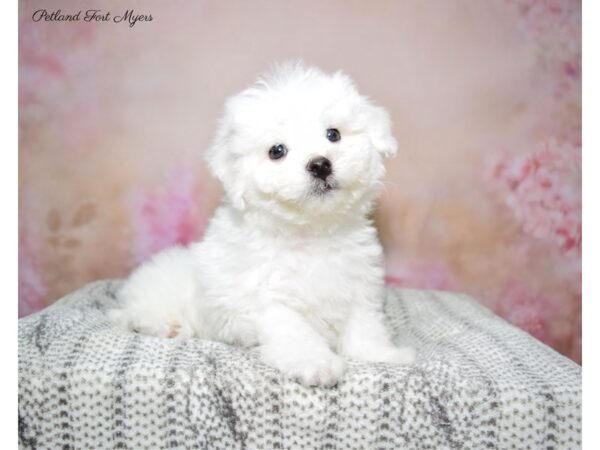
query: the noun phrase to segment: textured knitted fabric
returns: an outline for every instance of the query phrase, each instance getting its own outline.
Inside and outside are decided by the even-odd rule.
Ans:
[[[389,326],[397,343],[416,346],[418,353],[417,362],[409,366],[352,362],[336,388],[308,388],[281,376],[278,371],[261,363],[256,349],[245,349],[220,343],[195,339],[179,341],[146,336],[119,330],[108,322],[104,312],[117,304],[114,293],[121,281],[100,281],[79,289],[45,310],[19,320],[19,447],[41,449],[290,449],[549,449],[564,450],[580,448],[581,368],[464,295],[426,291],[388,289],[385,307]]]

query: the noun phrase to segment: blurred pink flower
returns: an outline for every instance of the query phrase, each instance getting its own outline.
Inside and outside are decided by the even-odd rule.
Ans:
[[[553,139],[542,143],[534,151],[510,157],[503,157],[495,163],[492,176],[493,181],[500,187],[506,204],[512,211],[516,220],[527,234],[557,246],[565,254],[580,259],[582,234],[581,203],[581,149],[569,143],[559,143]]]
[[[63,63],[57,53],[48,51],[45,47],[43,35],[35,23],[21,15],[19,26],[22,30],[19,34],[19,64],[20,68],[19,75],[20,79],[19,86],[19,100],[20,106],[25,106],[38,101],[40,91],[39,87],[51,83],[52,79],[61,75],[63,71]]]
[[[526,287],[516,282],[511,282],[505,287],[494,307],[497,314],[524,330],[543,342],[550,345],[554,343],[550,328],[550,324],[557,321],[556,317],[559,313],[560,300],[555,298],[529,292]]]
[[[145,260],[153,254],[165,248],[176,244],[185,245],[199,237],[203,230],[204,221],[200,216],[194,189],[194,180],[190,170],[176,170],[162,188],[157,192],[138,192],[133,194],[132,211],[132,218],[134,230],[134,262],[137,264]]]
[[[44,32],[44,27],[32,21],[30,15],[21,13],[19,27],[19,125],[27,128],[23,136],[36,135],[39,131],[52,130],[53,136],[61,135],[60,144],[70,150],[76,149],[82,152],[87,152],[92,149],[98,132],[105,123],[101,120],[102,108],[114,100],[111,96],[101,95],[105,88],[104,69],[102,62],[102,40],[96,39],[95,30],[99,29],[86,23],[71,23],[66,27],[56,27],[52,33]],[[31,151],[32,147],[24,145],[21,152]]]
[[[95,47],[92,46],[94,34],[93,29],[85,24],[73,23],[68,27],[62,28],[51,35],[52,41],[61,42],[58,48],[49,39],[49,35],[44,32],[37,23],[33,22],[28,14],[20,14],[19,27],[19,81],[20,101],[21,107],[40,100],[40,96],[48,95],[49,88],[57,89],[57,83],[65,83],[65,77],[74,72],[84,70],[88,76],[94,74],[94,67],[88,67],[94,60]],[[68,53],[59,49],[66,46],[70,47]],[[68,86],[72,89],[79,86]],[[46,86],[45,90],[39,87]]]
[[[536,48],[536,55],[543,70],[539,73],[541,77],[539,85],[550,90],[550,94],[559,101],[572,93],[579,96],[576,87],[580,86],[581,76],[581,2],[574,0],[504,0],[505,4],[515,9],[517,16],[519,31],[533,42]]]

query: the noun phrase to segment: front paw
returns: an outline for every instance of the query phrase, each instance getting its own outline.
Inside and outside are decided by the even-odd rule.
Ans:
[[[339,356],[330,350],[326,349],[309,353],[307,352],[297,352],[293,353],[288,350],[275,347],[263,347],[262,352],[263,360],[268,364],[278,369],[287,377],[292,378],[309,387],[315,386],[330,387],[336,385],[344,373],[345,365],[344,360]]]
[[[297,378],[304,386],[319,386],[330,387],[336,385],[344,372],[345,364],[343,359],[332,352],[328,357],[321,359],[311,359],[297,362],[300,363],[296,370],[291,371],[290,376]]]

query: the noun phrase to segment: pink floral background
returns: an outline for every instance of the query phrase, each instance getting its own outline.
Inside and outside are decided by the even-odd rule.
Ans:
[[[387,282],[392,285],[468,292],[508,320],[579,363],[581,359],[581,2],[568,0],[449,0],[441,2],[332,0],[223,2],[202,0],[103,2],[20,0],[19,56],[20,191],[19,316],[30,314],[91,280],[125,276],[134,266],[163,247],[200,238],[221,194],[219,185],[208,174],[201,157],[211,139],[225,98],[244,87],[273,62],[299,58],[328,70],[342,69],[354,78],[360,89],[391,111],[401,153],[389,163],[386,190],[375,215],[387,256]],[[136,23],[32,22],[32,12],[42,8],[70,13],[93,7],[115,15],[134,8],[136,14],[152,14],[153,21]]]

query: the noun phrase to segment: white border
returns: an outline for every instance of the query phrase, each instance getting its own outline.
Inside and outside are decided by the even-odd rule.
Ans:
[[[588,0],[583,3],[583,123],[583,240],[584,247],[582,264],[583,270],[583,393],[583,437],[584,449],[598,449],[600,444],[594,400],[598,397],[598,387],[595,382],[600,378],[598,367],[596,344],[600,330],[595,322],[599,317],[598,290],[598,258],[600,223],[597,205],[600,191],[599,177],[595,172],[599,166],[600,138],[599,140],[600,114],[598,88],[597,83],[600,78],[600,73],[597,56],[600,35],[597,22],[600,17],[600,3],[594,0]]]
[[[0,331],[0,341],[2,345],[1,397],[3,401],[0,409],[2,416],[0,422],[6,430],[0,434],[0,447],[9,449],[18,447],[17,438],[17,410],[18,406],[17,389],[18,378],[17,365],[18,272],[17,268],[18,252],[18,130],[18,75],[17,71],[18,65],[17,29],[18,25],[18,1],[10,1],[3,5],[2,14],[5,20],[0,30],[0,42],[2,59],[4,70],[0,71],[0,121],[2,125],[0,151],[0,204],[2,208],[2,218],[0,222],[0,237],[2,285],[2,309]]]

